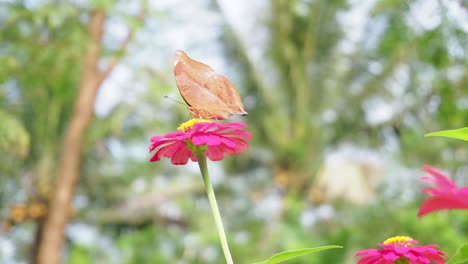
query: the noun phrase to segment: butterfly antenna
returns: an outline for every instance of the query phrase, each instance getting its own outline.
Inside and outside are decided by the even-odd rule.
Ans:
[[[186,105],[186,103],[184,103],[168,96],[163,96],[163,98],[179,104]]]

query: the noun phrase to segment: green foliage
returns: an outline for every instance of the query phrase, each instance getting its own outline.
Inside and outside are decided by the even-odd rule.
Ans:
[[[3,155],[1,156],[12,155],[18,158],[23,159],[27,156],[29,150],[30,144],[30,138],[28,133],[24,127],[15,117],[8,114],[0,110],[0,152]]]
[[[462,264],[468,262],[468,245],[464,244],[466,245],[461,246],[456,252],[449,260],[447,263],[448,264]]]
[[[97,9],[102,9],[108,11],[108,10],[112,10],[113,6],[119,1],[116,0],[92,0],[91,3],[92,6]]]
[[[127,264],[150,263],[166,263],[170,262],[170,258],[164,257],[165,253],[160,254],[156,253],[155,249],[162,246],[159,241],[157,229],[152,227],[138,231],[135,231],[128,235],[124,235],[120,238],[118,242],[119,246],[123,250],[124,254],[123,263]]]
[[[55,140],[61,136],[61,132],[68,121],[75,97],[79,74],[82,49],[86,42],[83,25],[78,22],[78,10],[67,4],[54,5],[50,4],[39,5],[36,9],[29,9],[20,3],[8,5],[10,15],[1,28],[3,35],[3,50],[0,54],[0,59],[16,62],[5,65],[1,71],[5,75],[0,75],[0,83],[11,82],[12,90],[19,95],[19,103],[5,101],[5,106],[22,120],[30,134],[31,140],[36,143],[31,146],[31,161],[38,158],[55,146]],[[18,29],[17,25],[22,25]]]
[[[94,262],[92,261],[95,249],[91,248],[92,247],[82,246],[77,244],[73,246],[71,251],[70,254],[68,262],[70,264],[89,264]]]
[[[273,264],[278,263],[295,258],[308,254],[313,253],[315,252],[330,249],[341,248],[343,247],[337,246],[324,246],[322,247],[310,248],[295,250],[287,251],[276,254],[270,258],[264,261],[253,263],[256,264]]]
[[[428,133],[424,135],[428,137],[433,137],[435,136],[452,138],[459,139],[466,141],[468,141],[468,127],[463,128],[450,130],[446,130]]]
[[[445,33],[439,29],[434,29],[423,34],[418,40],[418,46],[423,48],[418,49],[419,53],[418,57],[425,63],[432,64],[438,69],[442,69],[450,65],[450,55],[447,49],[446,44],[446,40],[443,35]]]

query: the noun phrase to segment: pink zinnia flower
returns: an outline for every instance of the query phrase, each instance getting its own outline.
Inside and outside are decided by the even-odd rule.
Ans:
[[[422,246],[417,246],[418,242],[410,237],[406,236],[397,236],[386,240],[381,244],[376,244],[383,249],[367,249],[359,251],[354,255],[357,257],[362,257],[357,264],[425,264],[430,264],[432,261],[438,264],[444,264],[447,262],[443,259],[447,257],[447,255],[441,251],[437,250],[439,246],[434,244]]]
[[[468,187],[458,187],[457,185],[441,172],[429,165],[424,165],[423,169],[431,175],[421,177],[421,181],[431,183],[435,185],[435,187],[424,188],[423,193],[430,195],[431,197],[427,198],[422,204],[418,213],[419,218],[420,217],[431,212],[447,209],[468,209]]]
[[[158,161],[164,156],[171,159],[171,163],[177,165],[187,164],[189,158],[193,161],[198,161],[194,152],[199,151],[206,151],[206,156],[213,161],[223,160],[224,154],[233,155],[241,152],[249,145],[244,139],[250,139],[252,135],[248,132],[243,130],[247,125],[237,122],[226,124],[222,124],[206,120],[196,119],[192,119],[180,125],[177,131],[169,133],[163,136],[155,136],[151,138],[150,153],[156,149],[159,148],[150,160],[151,162]]]

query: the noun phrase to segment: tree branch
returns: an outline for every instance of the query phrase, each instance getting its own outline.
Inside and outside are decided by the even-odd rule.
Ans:
[[[81,77],[78,89],[78,93],[69,125],[65,133],[61,151],[61,155],[58,164],[58,172],[54,188],[50,202],[50,208],[41,233],[41,239],[38,246],[37,257],[36,263],[41,264],[58,264],[62,262],[61,253],[63,247],[65,227],[69,219],[69,215],[73,194],[80,175],[80,169],[84,147],[84,138],[93,116],[94,103],[98,87],[96,80],[98,76],[97,67],[101,50],[101,40],[103,32],[103,26],[105,18],[105,13],[101,10],[95,10],[92,13],[88,26],[88,33],[92,41],[85,52],[82,67]]]
[[[167,222],[182,224],[186,222],[186,220],[182,218],[180,219],[158,213],[155,209],[160,207],[164,202],[169,201],[188,193],[193,194],[200,194],[204,193],[204,188],[202,184],[196,183],[185,184],[177,183],[157,192],[134,197],[125,203],[113,208],[95,210],[86,210],[82,217],[85,221],[102,224],[122,224],[133,225],[150,221],[157,219]]]

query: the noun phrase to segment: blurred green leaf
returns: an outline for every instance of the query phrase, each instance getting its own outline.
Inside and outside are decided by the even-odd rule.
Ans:
[[[312,248],[308,248],[283,252],[279,253],[264,261],[255,263],[253,264],[272,264],[295,258],[307,254],[324,250],[338,248],[342,248],[341,246],[331,245],[329,246],[318,247]]]
[[[425,137],[434,136],[446,137],[450,138],[454,138],[463,140],[468,141],[468,127],[464,127],[464,128],[450,130],[446,130],[429,133],[424,135]]]
[[[30,141],[30,137],[28,133],[24,127],[17,118],[3,111],[0,111],[0,153],[9,153],[17,157],[21,158],[25,158],[29,150]]]
[[[116,2],[115,0],[93,0],[91,3],[91,5],[95,7],[97,9],[110,10],[112,7]]]
[[[465,244],[459,248],[453,256],[447,263],[448,264],[460,264],[467,263],[468,261],[468,244]]]
[[[69,263],[72,264],[85,264],[92,263],[92,258],[94,249],[93,248],[78,244],[74,244],[71,250],[69,258]]]

